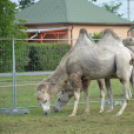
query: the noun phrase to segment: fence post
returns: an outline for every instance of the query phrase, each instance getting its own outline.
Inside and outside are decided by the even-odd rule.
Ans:
[[[17,102],[16,89],[16,75],[15,62],[15,50],[14,41],[14,37],[12,40],[12,61],[13,67],[12,65],[13,70],[12,68],[13,72],[12,70],[13,80],[13,108],[16,108],[17,106]]]

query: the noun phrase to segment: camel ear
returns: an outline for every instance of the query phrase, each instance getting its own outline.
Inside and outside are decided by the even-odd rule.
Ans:
[[[39,100],[39,93],[36,93],[35,95],[38,100]]]
[[[65,90],[62,90],[61,93],[64,94],[65,92]]]
[[[123,44],[127,47],[128,46],[134,46],[134,39],[132,37],[128,37],[128,38],[122,40]]]

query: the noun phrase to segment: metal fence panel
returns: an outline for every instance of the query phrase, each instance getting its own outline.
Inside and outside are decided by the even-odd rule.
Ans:
[[[35,96],[36,92],[36,88],[37,84],[45,78],[46,78],[53,73],[53,70],[48,72],[49,71],[40,71],[34,70],[31,72],[23,71],[25,72],[20,72],[16,70],[16,60],[20,59],[19,60],[19,65],[17,60],[17,67],[18,65],[21,69],[22,64],[26,64],[24,63],[28,61],[21,61],[23,60],[21,59],[26,60],[28,59],[15,57],[15,53],[19,53],[19,57],[27,55],[27,52],[25,55],[22,51],[24,50],[22,49],[16,49],[15,42],[16,41],[21,41],[21,39],[9,39],[11,40],[4,39],[0,39],[0,109],[3,108],[17,108],[34,107],[38,107],[38,103]],[[100,98],[99,97],[99,87],[97,87],[97,91],[96,93],[95,100],[92,100],[92,97],[91,100],[93,102],[99,102]],[[115,90],[114,94],[118,95],[121,93]],[[123,99],[124,95],[120,95],[122,96],[118,96],[119,99]],[[55,98],[52,102],[53,105],[55,103],[56,97]],[[90,87],[93,88],[95,87],[91,83]],[[4,73],[7,68],[8,72]],[[39,39],[31,39],[34,40],[41,40]],[[113,84],[113,89],[116,88]],[[56,40],[54,39],[48,39],[49,40]],[[91,97],[93,91],[91,91]],[[73,102],[73,100],[69,101],[72,102]],[[30,39],[26,39],[24,40],[28,40]],[[44,40],[48,40],[46,39],[44,39]],[[81,102],[82,104],[84,103],[82,102]],[[77,39],[72,39],[75,40]]]
[[[21,58],[21,56],[25,56],[25,55],[22,51],[24,50],[22,49],[15,49],[19,47],[17,45],[21,39],[0,39],[0,64],[1,62],[0,67],[0,108],[15,108],[34,107],[38,106],[38,104],[35,96],[36,92],[36,90],[35,90],[37,85],[43,78],[47,78],[48,76],[49,75],[53,73],[52,71],[43,72],[45,71],[36,72],[39,70],[33,70],[32,72],[28,72],[26,71],[22,73],[23,72],[19,72],[18,66],[20,66],[21,69],[22,64],[26,64],[23,62],[28,62],[23,60],[25,60],[25,58]],[[39,41],[41,39],[31,39],[32,40],[37,40]],[[28,39],[24,39],[25,41],[30,40]],[[5,56],[6,54],[8,55],[9,54],[11,56]],[[45,40],[49,40],[51,39],[43,39]],[[57,39],[53,39],[51,40],[56,40]],[[17,55],[16,57],[16,53],[18,53]],[[5,57],[6,57],[7,58],[2,58]],[[6,45],[3,44],[5,43]],[[48,50],[43,50],[46,51]],[[19,58],[19,63],[18,61]],[[16,68],[17,65],[17,70]],[[7,42],[8,40],[8,44]],[[8,49],[9,47],[9,51]]]
[[[12,48],[12,40],[0,40],[0,74],[1,72],[0,77],[0,108],[8,108],[13,107],[13,80],[11,76],[9,77],[11,78],[7,77],[2,77],[2,72],[6,71],[5,70],[12,71],[13,62],[12,61],[12,57],[13,53]],[[9,53],[10,57],[8,55]],[[9,69],[10,67],[10,70]]]

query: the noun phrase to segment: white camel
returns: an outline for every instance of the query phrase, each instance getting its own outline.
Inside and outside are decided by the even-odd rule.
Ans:
[[[69,83],[68,83],[67,87],[64,89],[63,90],[63,91],[58,94],[58,98],[53,109],[54,109],[54,112],[59,112],[68,102],[74,95],[73,89]],[[104,81],[103,79],[99,80],[98,79],[98,84],[100,88],[101,104],[100,114],[102,111],[103,113],[104,108],[105,96],[104,87],[105,89],[105,83],[106,81],[106,87],[108,91],[107,91],[110,104],[110,107],[108,111],[106,112],[111,112],[113,109],[113,105],[112,90],[110,80],[105,80],[105,82]],[[134,39],[132,37],[128,37],[128,38],[122,40],[123,44],[127,47],[134,53]],[[104,37],[109,38],[111,41],[111,37],[110,36],[112,35],[111,32],[112,30],[112,33],[113,33],[112,29],[108,29],[104,30],[102,38],[104,39]],[[130,81],[132,85],[134,91],[134,68],[131,74]],[[82,91],[86,88],[88,88],[86,81],[84,84],[86,85],[82,85],[82,87],[81,91]],[[113,42],[115,43],[110,45],[117,45],[117,43]],[[86,111],[89,111],[88,107],[86,107]],[[109,33],[110,31],[110,34],[107,33]]]
[[[91,80],[105,78],[105,79],[114,78],[119,78],[123,86],[123,88],[125,95],[125,100],[118,114],[119,115],[121,115],[125,108],[127,104],[127,102],[131,97],[131,93],[129,89],[129,80],[132,68],[131,64],[133,63],[133,55],[128,49],[123,46],[119,38],[114,35],[113,34],[114,39],[121,45],[115,46],[107,45],[101,45],[99,46],[94,44],[92,40],[88,35],[86,30],[82,29],[81,28],[79,37],[76,44],[62,60],[59,66],[54,73],[54,74],[47,79],[43,81],[38,85],[37,90],[38,91],[37,98],[42,106],[45,113],[47,115],[50,111],[50,103],[54,95],[55,95],[61,91],[66,85],[67,87],[67,82],[70,82],[72,87],[73,87],[75,100],[73,112],[72,112],[71,116],[74,116],[76,113],[78,105],[80,94],[80,90],[82,86],[82,81],[85,80]],[[90,47],[87,45],[87,47],[82,47],[83,44],[90,44]],[[88,100],[88,94],[85,99]],[[76,46],[81,46],[81,48],[79,47]]]

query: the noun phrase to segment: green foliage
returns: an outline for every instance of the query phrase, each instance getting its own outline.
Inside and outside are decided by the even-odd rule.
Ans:
[[[30,59],[28,58],[29,52],[29,51],[24,43],[25,42],[19,41],[15,41],[15,53],[16,67],[16,71],[19,72],[23,71],[25,70],[25,66],[27,66]],[[3,47],[0,58],[0,73],[8,72],[12,72],[12,65],[13,67],[12,62],[12,42],[11,40],[7,42],[3,41],[3,43],[1,40],[1,43]]]
[[[15,56],[16,60],[15,58],[16,62],[16,71],[19,72],[25,71],[25,66],[27,66],[30,60],[28,56],[29,56],[29,49],[27,49],[26,44],[27,43],[23,44],[25,43],[21,41],[20,43],[20,41],[16,41],[15,46]]]
[[[131,25],[130,28],[134,28],[134,25]]]
[[[26,27],[23,26],[23,20],[19,20],[20,24],[19,27],[15,22],[14,24],[15,18],[15,14],[18,12],[17,5],[9,0],[0,0],[0,38],[19,38],[24,39],[22,38],[27,38],[27,33],[19,29],[23,29],[26,30]],[[0,72],[7,72],[12,70],[12,41],[10,40],[0,40]],[[16,46],[15,49],[17,54],[18,50],[19,49],[25,45],[25,42],[22,41],[18,41]],[[18,59],[18,56],[17,57]]]
[[[28,42],[27,47],[29,50],[30,51],[29,56],[30,60],[29,64],[26,68],[26,70],[30,71],[37,70],[44,70],[42,71],[54,70],[58,65],[62,57],[67,53],[70,48],[70,45],[63,43],[50,43],[46,44],[42,43],[44,44],[36,43],[29,43]]]
[[[19,8],[22,9],[23,9],[35,3],[35,0],[20,0],[19,3]]]
[[[98,33],[94,33],[92,37],[94,39],[99,39],[97,40],[95,40],[93,41],[97,43],[98,42],[101,37],[102,33],[102,31]]]
[[[53,70],[58,66],[61,59],[68,51],[70,49],[70,45],[62,43],[50,43],[46,44],[34,43],[28,43],[20,41],[15,41],[15,52],[16,70],[17,72],[28,71],[44,71]],[[12,41],[9,41],[9,46],[11,46],[11,47],[2,47],[5,48],[1,50],[3,50],[3,54],[0,58],[0,73],[8,72],[12,72],[12,46]],[[4,45],[4,41],[2,45],[5,46],[7,45]]]
[[[22,24],[23,21],[21,20],[19,20],[21,24],[19,27],[18,25],[14,23],[15,18],[15,14],[18,12],[17,5],[14,3],[8,0],[0,0],[0,38],[23,38],[25,37],[26,39],[27,35],[26,33],[21,31],[20,29],[22,28],[26,29]]]
[[[0,21],[1,19],[0,24],[0,37],[8,38],[9,36],[9,38],[13,36],[12,34],[13,28],[12,29],[13,25],[13,21],[15,20],[15,16],[14,16],[17,11],[16,8],[17,5],[16,4],[11,2],[12,1],[6,0],[0,0]]]
[[[120,7],[122,4],[121,2],[117,3],[116,3],[113,1],[112,0],[110,4],[104,3],[103,3],[102,7],[106,9],[107,11],[112,13],[120,17],[124,16],[122,15],[124,14],[118,14],[118,11]]]

